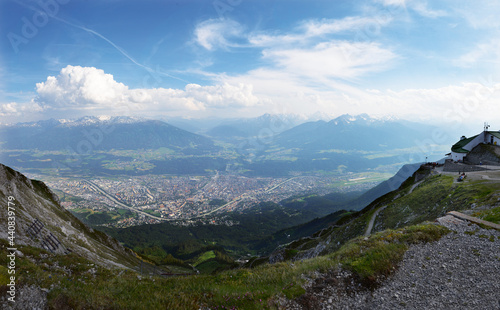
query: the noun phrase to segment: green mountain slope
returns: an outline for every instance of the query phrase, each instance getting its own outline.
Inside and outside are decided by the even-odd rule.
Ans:
[[[468,212],[482,218],[498,221],[500,182],[489,179],[470,179],[464,182],[457,182],[454,174],[441,174],[424,167],[417,171],[402,184],[400,188],[377,199],[361,211],[346,214],[333,225],[304,238],[292,242],[280,248],[271,255],[269,260],[273,262],[281,261],[285,258],[297,260],[323,255],[336,251],[347,241],[362,235],[366,233],[369,222],[376,213],[371,233],[392,229],[397,229],[410,225],[414,225],[427,221],[432,221],[450,211],[470,210]]]
[[[279,240],[273,237],[278,230],[297,225],[313,219],[319,217],[319,213],[308,210],[303,210],[288,208],[269,202],[261,203],[253,208],[237,213],[229,213],[223,216],[224,221],[235,223],[231,225],[208,225],[204,223],[197,223],[188,226],[184,226],[168,223],[136,226],[120,229],[115,229],[102,227],[98,228],[116,238],[129,247],[137,251],[156,246],[160,247],[167,253],[171,254],[180,259],[190,258],[190,253],[198,251],[208,246],[215,245],[222,247],[236,255],[267,253],[271,251],[279,245]]]

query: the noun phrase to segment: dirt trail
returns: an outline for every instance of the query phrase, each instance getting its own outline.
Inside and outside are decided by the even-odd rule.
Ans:
[[[408,194],[411,194],[416,187],[421,184],[423,180],[422,180],[418,182],[413,185]]]
[[[364,235],[366,237],[370,235],[374,224],[375,219],[379,212],[384,210],[387,206],[387,205],[376,210],[374,214],[373,214],[371,218],[368,226]]]
[[[364,236],[366,237],[370,235],[374,224],[375,218],[376,220],[377,215],[387,207],[387,205],[384,206],[376,210],[372,216],[365,232]],[[421,184],[423,180],[421,180],[413,185],[408,193],[409,194],[411,194],[416,187]]]

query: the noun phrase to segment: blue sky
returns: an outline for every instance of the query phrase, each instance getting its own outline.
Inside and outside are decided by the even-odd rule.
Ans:
[[[56,118],[73,118],[86,115],[133,115],[151,117],[249,117],[269,113],[292,113],[306,116],[318,113],[334,117],[345,113],[441,122],[494,122],[500,115],[498,107],[500,84],[500,4],[494,1],[451,1],[383,0],[352,1],[240,0],[129,1],[113,0],[94,1],[62,0],[23,1],[0,0],[0,123]]]

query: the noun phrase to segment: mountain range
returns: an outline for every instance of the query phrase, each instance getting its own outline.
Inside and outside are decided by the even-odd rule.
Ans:
[[[89,153],[93,150],[128,150],[170,148],[189,154],[196,153],[202,154],[218,149],[210,139],[197,135],[160,121],[128,117],[111,117],[107,118],[85,117],[75,120],[50,120],[31,123],[21,123],[0,128],[0,136],[3,143],[3,148],[10,149],[35,149],[47,151],[73,149],[80,153]]]
[[[296,172],[332,171],[357,172],[376,169],[395,172],[395,168],[408,161],[415,154],[422,160],[428,156],[430,161],[441,158],[446,149],[433,147],[429,150],[419,149],[419,143],[432,133],[435,128],[431,126],[403,121],[374,119],[366,115],[343,115],[329,121],[322,120],[297,124],[302,120],[295,116],[271,115],[267,114],[260,117],[221,123],[201,134],[193,133],[171,125],[162,121],[128,117],[86,117],[75,120],[51,120],[0,126],[1,161],[9,165],[27,171],[38,172],[42,169],[50,169],[69,166],[90,175],[125,173],[123,174],[205,174],[209,171],[224,170],[230,165],[237,168],[239,172],[252,176],[287,176]],[[127,163],[129,170],[109,170],[107,163]],[[79,165],[74,168],[76,159]]]
[[[278,135],[275,139],[274,143],[280,147],[291,148],[298,148],[312,152],[324,150],[365,151],[379,151],[406,148],[411,147],[415,145],[415,140],[422,139],[433,127],[421,124],[411,123],[406,121],[382,120],[374,119],[365,114],[354,116],[346,114],[329,121],[322,121],[310,122],[299,125]]]
[[[245,118],[234,120],[227,120],[223,121],[218,125],[208,130],[206,134],[211,137],[218,139],[228,140],[262,136],[267,137],[273,136],[290,129],[304,122],[304,119],[297,115],[279,115],[265,114],[255,118]]]

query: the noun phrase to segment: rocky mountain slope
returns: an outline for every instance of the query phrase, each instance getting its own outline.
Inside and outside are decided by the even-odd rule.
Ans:
[[[70,253],[76,254],[105,267],[133,268],[139,263],[134,254],[121,246],[117,241],[102,233],[94,230],[85,225],[60,205],[58,199],[43,182],[30,179],[6,166],[0,164],[0,201],[4,207],[0,213],[0,239],[9,240],[9,236],[14,236],[14,245],[25,245],[43,249],[56,254],[63,255]],[[9,226],[15,227],[15,234],[9,234]],[[8,211],[13,211],[10,215]]]

